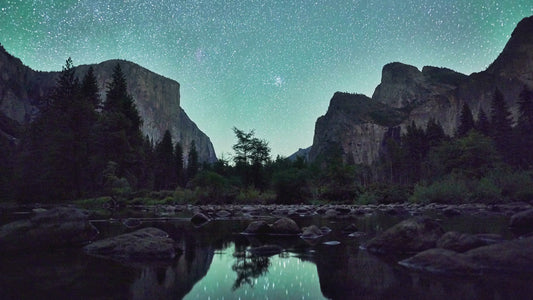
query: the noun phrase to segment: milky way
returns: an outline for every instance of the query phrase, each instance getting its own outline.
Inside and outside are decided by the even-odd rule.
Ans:
[[[231,130],[233,126],[246,130],[255,129],[258,137],[268,140],[274,154],[288,155],[299,148],[311,145],[316,118],[325,113],[331,97],[335,91],[364,93],[370,96],[380,80],[382,66],[388,62],[399,61],[421,67],[425,65],[443,66],[468,74],[485,69],[499,54],[519,20],[533,13],[533,3],[529,0],[495,0],[447,1],[436,0],[322,1],[184,1],[164,0],[154,1],[116,0],[56,1],[0,0],[0,43],[12,54],[20,58],[27,65],[38,70],[59,70],[69,55],[78,64],[97,63],[108,59],[121,58],[135,62],[155,72],[181,82],[181,105],[189,115],[211,139],[219,156],[230,152],[235,139]]]

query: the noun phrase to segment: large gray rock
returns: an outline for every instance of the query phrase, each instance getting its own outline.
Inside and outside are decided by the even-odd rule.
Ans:
[[[417,254],[414,256],[399,262],[399,264],[409,268],[435,273],[467,274],[477,274],[481,272],[481,267],[475,263],[463,254],[458,253],[451,250],[437,248],[433,249],[430,249]]]
[[[489,244],[483,240],[475,235],[468,234],[464,233],[452,232],[446,232],[437,242],[435,247],[451,250],[458,252],[463,252],[479,247]]]
[[[284,217],[279,219],[272,224],[268,224],[267,222],[263,221],[257,221],[251,222],[243,232],[243,234],[258,235],[298,235],[301,233],[301,229],[299,227],[292,219]]]
[[[272,232],[272,234],[282,234],[293,235],[297,235],[301,233],[301,230],[294,220],[293,220],[289,218],[281,218],[272,224],[271,228]]]
[[[170,260],[176,256],[176,249],[174,241],[168,235],[165,231],[153,227],[145,228],[129,233],[110,238],[97,241],[84,247],[85,252],[91,255],[114,259],[114,260],[130,262],[145,261]]]
[[[303,231],[300,237],[304,239],[316,239],[322,237],[324,234],[320,228],[319,228],[315,225],[310,225],[312,226],[305,227],[304,226]]]
[[[533,237],[514,240],[477,248],[464,253],[468,258],[481,265],[486,269],[496,271],[523,272],[533,272]]]
[[[250,223],[244,231],[243,233],[246,234],[258,235],[267,234],[271,233],[271,229],[269,225],[269,224],[264,221],[255,221]]]
[[[53,248],[83,245],[96,237],[99,231],[88,221],[88,212],[80,209],[67,207],[59,207],[37,213],[27,220],[22,220],[13,222],[0,227],[0,252],[5,252],[35,249],[49,249]]]
[[[435,221],[426,217],[416,217],[400,222],[372,239],[365,245],[363,247],[372,252],[381,253],[406,253],[417,252],[432,248],[434,248],[438,239],[444,234],[442,227]]]
[[[195,225],[199,226],[204,224],[210,221],[210,218],[204,214],[199,212],[194,215],[193,216],[190,221]]]
[[[519,212],[515,214],[510,218],[509,225],[513,230],[524,233],[533,231],[533,209],[530,209],[525,211]]]
[[[481,247],[462,253],[458,253],[450,250],[440,249],[430,249],[400,262],[400,264],[410,268],[419,269],[431,272],[458,273],[462,274],[469,273],[496,272],[502,272],[533,273],[533,237],[528,238],[518,239]]]

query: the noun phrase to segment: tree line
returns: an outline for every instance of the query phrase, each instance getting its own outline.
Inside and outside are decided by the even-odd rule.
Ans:
[[[518,99],[518,118],[515,125],[502,93],[495,89],[488,114],[480,109],[475,119],[468,104],[464,102],[459,116],[456,132],[451,136],[446,135],[441,125],[433,118],[421,127],[413,121],[402,132],[399,127],[390,127],[383,140],[379,158],[372,166],[358,165],[345,160],[340,145],[331,144],[324,155],[311,164],[302,157],[291,160],[281,157],[272,158],[268,142],[255,136],[254,130],[246,131],[234,127],[235,141],[232,159],[222,158],[211,164],[200,164],[194,141],[186,155],[180,141],[173,141],[171,133],[167,129],[161,139],[155,143],[141,133],[142,120],[131,95],[127,93],[127,84],[119,64],[114,68],[112,78],[105,91],[105,99],[101,99],[93,69],[89,69],[80,82],[75,74],[72,61],[68,59],[53,91],[39,106],[39,113],[24,131],[17,146],[1,145],[0,167],[5,171],[0,175],[0,198],[31,202],[43,202],[107,196],[132,203],[145,203],[148,197],[167,203],[326,203],[334,202],[368,204],[410,201],[419,202],[495,202],[509,200],[530,200],[533,196],[532,176],[533,172],[533,102],[533,92],[525,86]]]

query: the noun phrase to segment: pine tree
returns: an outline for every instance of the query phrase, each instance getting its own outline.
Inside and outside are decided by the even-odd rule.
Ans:
[[[426,126],[425,136],[429,147],[439,146],[442,142],[442,141],[446,139],[446,135],[440,123],[438,122],[433,118],[431,118],[428,122]]]
[[[477,130],[481,133],[486,136],[489,136],[490,134],[491,129],[491,125],[485,112],[482,108],[480,108],[475,126],[476,130]]]
[[[156,162],[157,166],[155,172],[155,189],[163,189],[167,190],[175,187],[176,178],[175,165],[175,161],[173,145],[172,138],[169,130],[166,130],[162,139],[156,146],[155,152],[156,154]]]
[[[174,150],[175,170],[176,177],[176,181],[179,186],[183,186],[184,182],[184,172],[183,149],[180,142],[176,142]]]
[[[410,182],[414,182],[418,181],[421,175],[421,169],[422,163],[426,156],[428,152],[429,148],[428,142],[425,135],[424,130],[418,127],[414,121],[407,127],[406,133],[402,136],[401,143],[403,150],[404,148],[405,159],[407,170],[406,169],[407,176]]]
[[[195,141],[192,141],[189,151],[188,155],[187,168],[187,179],[190,180],[194,178],[198,171],[199,167],[198,154],[196,148]]]
[[[466,102],[463,105],[461,112],[456,134],[457,137],[464,137],[470,130],[474,128],[474,121],[472,113],[470,108]]]
[[[492,101],[491,108],[491,135],[495,142],[496,147],[508,162],[512,155],[513,150],[511,146],[512,138],[512,123],[511,114],[506,103],[502,94],[497,88]]]
[[[92,104],[95,109],[100,108],[100,98],[97,80],[94,74],[94,70],[92,66],[90,66],[85,76],[82,81],[81,86],[81,92],[83,96],[87,98],[88,102]]]
[[[519,100],[518,102],[519,106],[519,110],[518,127],[524,133],[533,131],[533,91],[529,90],[530,89],[525,85],[519,96]]]
[[[145,160],[144,153],[144,140],[141,131],[142,120],[130,94],[128,93],[126,81],[119,64],[117,64],[114,69],[112,76],[112,80],[108,85],[108,89],[106,93],[106,99],[103,105],[101,117],[98,124],[97,130],[99,138],[98,143],[98,148],[100,152],[98,161],[102,163],[104,168],[110,160],[117,163],[117,176],[127,178],[130,184],[134,188],[140,188],[140,183],[139,178],[144,177]]]
[[[516,155],[518,159],[518,163],[525,168],[530,168],[533,164],[533,91],[529,90],[527,86],[525,86],[519,96],[519,116],[517,125],[515,143],[516,141],[518,147]]]
[[[80,197],[87,189],[88,175],[87,166],[89,159],[89,140],[90,133],[96,119],[96,113],[93,107],[82,94],[78,80],[75,75],[75,70],[71,59],[69,57],[57,81],[56,86],[50,96],[41,108],[40,114],[32,124],[24,140],[20,157],[20,178],[24,187],[21,188],[22,196],[26,193],[38,194],[42,198],[37,201],[58,200]]]

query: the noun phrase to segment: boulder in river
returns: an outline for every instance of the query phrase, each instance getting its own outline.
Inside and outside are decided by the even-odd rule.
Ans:
[[[168,235],[165,231],[152,227],[148,227],[129,233],[97,241],[84,247],[85,252],[91,255],[109,258],[120,261],[132,262],[147,261],[170,260],[176,256],[176,249],[174,241]]]
[[[436,243],[436,247],[451,250],[458,252],[463,252],[489,244],[475,235],[468,234],[451,231],[444,234]]]
[[[87,211],[71,207],[59,207],[39,212],[26,220],[21,220],[6,224],[0,227],[0,252],[6,252],[35,249],[52,249],[60,247],[79,246],[87,243],[93,239],[98,235],[98,231],[89,221]]]
[[[252,221],[247,227],[244,231],[243,233],[246,234],[258,235],[267,234],[271,233],[271,229],[269,225],[269,224],[264,221]]]
[[[513,240],[477,248],[469,251],[465,253],[466,256],[475,262],[483,266],[484,269],[496,271],[513,272],[533,272],[533,236],[526,238]]]
[[[519,212],[515,214],[510,218],[509,227],[515,231],[521,233],[528,233],[533,231],[533,209],[530,209],[525,211]]]
[[[210,218],[205,215],[206,214],[200,213],[196,213],[191,219],[191,221],[194,225],[199,226],[200,226],[210,221]]]
[[[444,234],[442,227],[435,221],[426,217],[415,217],[403,221],[395,225],[372,239],[363,247],[372,252],[381,253],[406,253],[417,252],[432,248],[434,248],[438,239]]]
[[[293,235],[297,235],[301,233],[301,230],[294,220],[293,220],[289,218],[281,218],[274,222],[271,227],[272,233],[273,234]]]
[[[401,265],[411,268],[432,272],[436,272],[466,274],[492,272],[527,273],[533,273],[533,237],[517,239],[487,246],[476,248],[463,253],[458,253],[450,250],[440,249],[432,249],[424,251],[412,257],[400,262]]]
[[[279,219],[272,224],[269,224],[264,221],[257,221],[251,222],[248,226],[243,232],[243,234],[258,235],[299,235],[301,232],[301,230],[294,220],[285,217]]]
[[[399,262],[399,264],[409,268],[435,273],[458,274],[476,274],[481,272],[481,267],[476,264],[463,254],[450,250],[438,248],[433,248],[419,253],[414,256]]]
[[[319,238],[323,236],[323,233],[320,228],[319,228],[315,225],[311,225],[311,226],[303,228],[303,233],[299,236],[304,239],[315,239]]]

